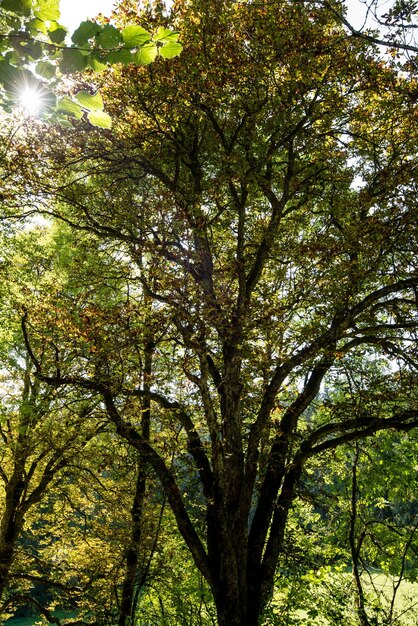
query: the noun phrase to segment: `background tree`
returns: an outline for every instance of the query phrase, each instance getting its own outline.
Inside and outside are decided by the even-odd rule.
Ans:
[[[417,18],[417,5],[415,0],[395,0],[391,2],[382,2],[378,0],[360,0],[356,2],[329,2],[325,0],[322,4],[327,10],[331,11],[344,27],[351,37],[360,38],[379,45],[384,52],[390,51],[391,55],[402,54],[414,64],[418,47],[416,38]]]
[[[298,562],[299,576],[312,576],[312,591],[319,589],[318,597],[321,598],[321,587],[330,585],[333,593],[343,591],[339,601],[337,595],[328,604],[329,610],[335,613],[335,622],[384,624],[397,623],[411,624],[416,607],[412,598],[407,601],[407,581],[416,581],[416,497],[411,491],[413,485],[414,459],[416,455],[417,436],[386,432],[378,435],[371,441],[359,442],[312,460],[305,468],[299,488],[301,500],[312,509],[310,516],[305,514],[305,521],[298,513],[297,528],[302,527],[311,542],[319,543],[331,552],[327,554],[315,547],[316,559],[312,560],[312,549],[305,547],[302,560]],[[327,392],[317,399],[312,420],[320,419],[323,412],[341,413],[354,415],[363,411],[384,413],[387,409],[387,402],[396,402],[399,407],[413,403],[416,392],[413,379],[409,378],[406,372],[393,372],[380,360],[369,364],[354,363],[348,372],[344,367]],[[345,576],[345,590],[335,572],[345,567],[351,559],[351,572]],[[325,613],[313,596],[311,609],[321,616]],[[358,616],[356,621],[351,610],[356,602]],[[340,611],[350,609],[345,615],[337,613],[340,604]],[[289,544],[299,545],[295,537]],[[306,586],[299,582],[303,594]],[[403,586],[405,593],[398,593]],[[334,570],[326,570],[330,564]]]
[[[19,246],[14,256],[13,269],[9,259],[3,266],[3,273],[10,276],[13,272],[14,280],[2,287],[2,335],[1,339],[2,373],[0,434],[2,439],[1,456],[1,473],[3,496],[1,506],[0,539],[0,594],[2,598],[10,582],[11,571],[26,518],[32,507],[39,504],[52,484],[59,483],[62,479],[63,471],[76,451],[80,450],[94,433],[87,428],[79,431],[80,421],[91,411],[86,404],[72,406],[69,397],[64,398],[52,388],[44,385],[32,375],[32,367],[21,337],[19,317],[14,317],[9,307],[13,308],[19,291],[26,288],[29,282],[34,287],[34,277],[20,255]],[[59,432],[59,413],[66,414],[68,429],[65,435]],[[33,235],[29,235],[23,245],[30,247]],[[6,240],[3,249],[10,248]]]
[[[91,280],[94,271],[99,272],[100,258],[80,257],[80,237],[75,250],[68,229],[32,226],[13,237],[5,236],[2,249],[4,256],[3,273],[9,278],[2,288],[2,359],[1,474],[4,490],[0,503],[1,514],[0,535],[2,614],[7,615],[17,608],[30,607],[56,624],[60,619],[51,612],[54,607],[77,610],[78,619],[90,624],[93,610],[95,623],[125,623],[133,618],[138,598],[153,569],[152,560],[160,530],[164,501],[149,506],[149,472],[135,452],[121,445],[104,416],[99,399],[92,393],[87,399],[74,391],[48,386],[34,378],[21,333],[21,316],[44,320],[48,347],[54,345],[54,366],[59,372],[61,359],[74,358],[74,347],[85,336],[66,322],[56,295],[62,290],[72,300],[84,298],[84,334],[89,333],[95,340],[90,350],[102,364],[105,357],[106,328],[94,334],[106,318],[100,315],[100,303],[112,293],[113,303],[117,301],[121,276],[117,273],[111,284],[108,276],[92,287]],[[128,398],[124,408],[125,419],[133,418],[146,439],[150,413],[146,398]],[[139,355],[136,369],[146,390],[152,356],[148,329],[147,349],[142,366]],[[60,353],[56,338],[62,331],[74,346],[65,356]],[[83,285],[83,267],[90,279]],[[67,273],[78,268],[77,275],[70,278]]]

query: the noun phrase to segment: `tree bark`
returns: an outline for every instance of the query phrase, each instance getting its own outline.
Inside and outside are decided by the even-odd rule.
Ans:
[[[131,518],[132,522],[130,542],[126,554],[126,570],[121,595],[118,626],[129,626],[134,623],[135,614],[135,599],[137,595],[138,575],[141,565],[139,561],[139,553],[142,535],[143,523],[143,512],[146,489],[146,468],[139,458],[135,492],[131,510]],[[141,433],[143,438],[148,442],[150,437],[151,406],[150,391],[150,385],[152,370],[152,362],[154,347],[153,342],[149,339],[146,344],[145,349],[143,380],[144,395],[142,405]],[[141,585],[145,581],[141,580]]]
[[[128,626],[133,623],[133,610],[138,574],[138,570],[140,566],[139,559],[139,550],[142,533],[142,518],[145,493],[146,481],[142,468],[139,468],[137,478],[135,493],[131,511],[132,526],[130,543],[127,550],[125,563],[126,567],[125,576],[122,588],[118,626]]]
[[[20,504],[22,493],[24,488],[23,473],[20,468],[16,468],[6,487],[5,508],[0,527],[0,598],[2,598],[8,583],[10,570],[12,565],[15,552],[16,541],[21,529],[23,522],[23,517],[19,513]]]
[[[360,452],[358,444],[356,443],[355,453],[352,468],[351,503],[349,541],[352,560],[352,566],[356,592],[356,607],[358,619],[361,626],[371,626],[370,622],[367,615],[365,607],[365,597],[360,572],[359,556],[362,540],[362,536],[357,540],[356,535],[357,509],[358,491],[357,472]]]

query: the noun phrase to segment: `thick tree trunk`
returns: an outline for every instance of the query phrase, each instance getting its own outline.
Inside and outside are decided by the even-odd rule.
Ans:
[[[221,584],[214,593],[214,597],[217,609],[217,617],[219,626],[258,626],[262,609],[258,590],[253,594],[248,584],[240,587],[229,580],[227,584]]]
[[[274,482],[271,495],[274,505],[265,507],[265,498],[260,499],[257,508],[259,516],[251,515],[251,511],[237,511],[235,516],[229,517],[225,506],[222,513],[222,504],[218,504],[217,511],[208,521],[208,526],[211,530],[211,539],[208,543],[210,561],[213,565],[213,580],[212,589],[216,607],[219,626],[258,626],[263,611],[273,592],[276,564],[283,546],[285,528],[289,510],[295,495],[295,490],[300,474],[300,467],[292,467],[287,473],[277,496],[278,485]],[[254,559],[251,537],[252,532],[257,535],[257,541],[263,545]],[[261,512],[258,507],[264,508],[264,514],[267,519],[267,523],[260,523]],[[252,517],[252,524],[248,523]]]
[[[234,610],[230,610],[229,607],[223,607],[222,609],[218,609],[217,616],[218,622],[218,626],[258,626],[259,622],[258,620],[258,616],[250,616],[246,611],[242,611],[238,615]]]
[[[208,524],[211,532],[211,538],[208,543],[210,561],[212,565],[212,590],[217,612],[217,618],[219,626],[257,626],[262,606],[261,601],[261,577],[252,572],[249,576],[248,566],[249,562],[248,547],[248,516],[242,516],[228,517],[227,513],[219,514],[219,506],[216,513]]]
[[[240,595],[237,590],[228,589],[219,589],[215,599],[217,610],[218,626],[257,626],[258,620],[249,621],[249,617],[247,609],[247,598],[242,598],[242,602],[240,602]]]

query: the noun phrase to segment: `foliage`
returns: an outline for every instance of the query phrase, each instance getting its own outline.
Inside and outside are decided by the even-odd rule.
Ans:
[[[109,428],[99,401],[93,394],[88,399],[44,385],[33,378],[19,328],[21,316],[33,307],[33,298],[44,292],[56,297],[64,289],[76,299],[81,290],[83,264],[89,279],[101,260],[106,268],[106,258],[86,258],[80,263],[80,237],[76,249],[68,228],[46,228],[32,227],[3,242],[3,252],[9,251],[3,270],[8,279],[2,293],[2,396],[0,425],[2,497],[0,503],[0,575],[3,618],[22,607],[40,611],[48,621],[51,611],[59,607],[76,610],[79,619],[91,620],[92,611],[101,624],[112,623],[118,618],[127,566],[127,552],[132,543],[133,529],[136,529],[135,544],[139,565],[134,571],[135,580],[134,591],[139,593],[153,570],[152,558],[161,524],[161,506],[154,497],[152,506],[147,504],[152,482],[134,450],[121,445],[113,429]],[[90,315],[94,309],[94,297],[97,305],[107,299],[109,305],[119,301],[120,274],[110,285],[108,274],[101,290],[97,284],[93,296],[89,285]],[[50,307],[50,341],[59,330],[70,331],[60,325],[60,308],[46,301],[46,308],[37,312],[42,316]],[[138,399],[132,398],[125,404],[124,413],[140,424],[145,405]],[[144,490],[143,500],[138,501],[138,483]],[[69,276],[74,264],[79,268],[77,276]],[[56,353],[55,364],[58,368],[61,355]],[[69,331],[74,341],[80,337]]]
[[[114,64],[126,64],[148,65],[159,55],[168,60],[180,54],[182,47],[178,40],[178,33],[160,26],[153,35],[139,25],[131,24],[120,30],[106,19],[102,23],[88,20],[81,23],[71,36],[71,45],[66,44],[69,34],[59,22],[59,0],[2,0],[1,5],[2,12],[0,42],[0,79],[2,108],[10,112],[15,108],[25,90],[41,100],[43,116],[62,125],[72,127],[71,119],[80,119],[86,111],[90,124],[104,128],[111,128],[111,118],[104,111],[100,94],[81,91],[73,98],[66,96],[56,98],[55,92],[67,74],[89,70],[90,75]]]
[[[26,138],[16,135],[5,158],[8,175],[3,201],[5,217],[29,217],[35,213],[67,225],[57,229],[50,273],[43,271],[42,253],[32,256],[32,264],[45,278],[17,290],[23,340],[37,381],[83,401],[97,400],[107,432],[115,436],[115,459],[121,446],[131,454],[152,484],[149,501],[156,507],[164,498],[172,513],[163,519],[163,535],[176,545],[180,534],[190,556],[179,577],[199,603],[210,588],[219,626],[257,626],[265,610],[267,619],[362,620],[367,610],[354,616],[344,601],[346,579],[333,573],[351,558],[355,575],[362,561],[386,568],[385,558],[400,573],[396,550],[408,543],[408,519],[399,515],[394,528],[374,523],[380,497],[406,512],[396,478],[387,479],[388,498],[371,478],[379,475],[382,457],[391,476],[396,476],[399,454],[414,448],[411,433],[418,424],[416,385],[417,356],[416,273],[417,231],[416,76],[393,59],[383,60],[368,39],[347,36],[339,18],[322,3],[279,2],[266,3],[178,0],[163,25],[181,32],[184,50],[180,59],[145,67],[121,65],[97,78],[114,123],[111,133],[50,128],[47,142],[40,126],[26,128]],[[184,598],[163,589],[164,581],[147,595],[150,609],[158,602],[158,618],[178,619]],[[161,3],[146,7],[138,18],[148,33],[162,16]],[[409,485],[412,464],[409,454],[403,456],[398,482]],[[353,490],[353,454],[361,448],[362,479]],[[101,99],[83,92],[79,99],[100,111]],[[123,33],[131,12],[127,1],[117,24]],[[109,588],[96,582],[104,606],[110,607]],[[192,619],[213,620],[210,610],[193,613]],[[107,534],[103,552],[110,557],[114,539]],[[308,607],[299,607],[304,593],[317,601]],[[95,498],[79,496],[82,510]],[[373,530],[356,550],[365,527]],[[100,563],[100,571],[110,578],[114,575]],[[95,540],[100,533],[91,523]]]

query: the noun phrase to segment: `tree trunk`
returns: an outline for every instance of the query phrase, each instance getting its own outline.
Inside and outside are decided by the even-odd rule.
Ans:
[[[133,610],[139,566],[139,550],[142,532],[142,514],[145,492],[146,480],[141,466],[138,471],[135,495],[131,511],[132,525],[130,545],[128,547],[126,557],[126,569],[124,581],[122,589],[118,626],[128,626],[133,623]]]
[[[210,529],[209,555],[212,566],[212,590],[217,612],[218,626],[257,626],[262,608],[261,597],[261,576],[257,576],[254,571],[249,572],[248,567],[249,562],[248,545],[248,517],[239,515],[228,517],[224,509],[223,514],[219,514],[219,509],[208,525]],[[260,570],[260,563],[255,569]]]
[[[139,558],[139,550],[141,541],[143,524],[143,511],[146,489],[146,469],[140,459],[138,470],[135,492],[131,512],[131,518],[132,522],[130,543],[126,555],[126,568],[120,603],[118,626],[129,626],[135,622],[135,599],[137,595],[138,575],[140,567]],[[151,405],[149,393],[152,368],[152,362],[154,347],[153,341],[149,337],[145,349],[145,359],[143,377],[143,383],[145,394],[143,401],[141,425],[142,435],[148,442],[150,436]]]
[[[257,600],[257,594],[253,595],[250,591],[248,585],[240,589],[229,581],[229,585],[219,587],[214,594],[215,601],[217,609],[217,617],[219,626],[258,626],[260,617],[261,609],[260,603]]]
[[[358,539],[356,535],[357,509],[358,487],[357,474],[360,452],[358,444],[356,442],[355,453],[352,468],[351,503],[350,521],[349,542],[352,560],[353,576],[355,584],[356,596],[356,607],[358,620],[361,626],[371,626],[370,622],[367,615],[365,605],[365,598],[363,586],[360,574],[360,565],[359,558],[361,546],[364,535],[360,535]]]
[[[21,472],[15,471],[6,486],[5,508],[0,527],[0,599],[2,598],[8,582],[10,570],[14,557],[16,540],[20,532],[23,521],[22,517],[19,513],[21,498],[24,486]]]

